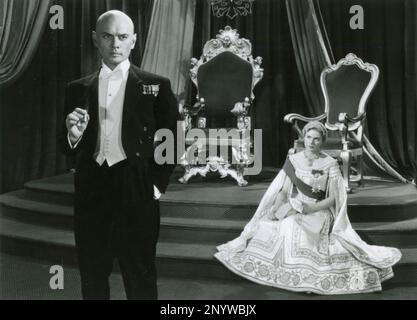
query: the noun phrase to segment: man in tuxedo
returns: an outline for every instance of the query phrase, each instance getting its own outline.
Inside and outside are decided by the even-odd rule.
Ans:
[[[157,292],[155,259],[160,220],[158,197],[166,190],[174,164],[158,165],[154,159],[154,133],[161,128],[169,128],[175,133],[178,108],[168,79],[143,71],[129,62],[128,58],[136,40],[133,22],[127,15],[114,9],[100,16],[92,36],[102,58],[101,69],[96,73],[72,82],[67,86],[65,108],[65,127],[60,141],[64,153],[76,157],[74,209],[74,231],[82,288],[83,299],[109,299],[110,293],[108,279],[112,271],[114,258],[118,260],[128,299],[157,299]]]

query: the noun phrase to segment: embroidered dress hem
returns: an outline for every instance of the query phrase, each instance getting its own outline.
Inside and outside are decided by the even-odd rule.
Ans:
[[[218,252],[213,256],[218,260],[228,269],[235,274],[255,283],[259,284],[295,292],[309,292],[322,295],[339,295],[378,292],[382,291],[382,283],[394,277],[393,268],[388,268],[381,270],[371,268],[360,281],[363,283],[370,281],[372,282],[362,287],[358,287],[358,279],[352,275],[322,275],[324,276],[314,275],[310,270],[310,276],[305,277],[303,282],[301,274],[304,272],[300,270],[278,268],[276,276],[272,276],[266,275],[266,265],[261,263],[256,267],[250,264],[243,265],[241,269],[232,264],[224,256],[224,252]],[[335,283],[328,279],[337,279]],[[311,283],[313,281],[318,284],[316,286]],[[353,285],[350,288],[349,284]],[[244,268],[248,269],[247,272]]]

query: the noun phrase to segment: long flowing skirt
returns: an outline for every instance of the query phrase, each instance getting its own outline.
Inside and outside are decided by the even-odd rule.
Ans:
[[[221,250],[214,256],[233,272],[256,283],[285,289],[293,291],[332,295],[370,292],[382,290],[381,283],[394,275],[391,267],[380,269],[359,260],[343,247],[343,240],[339,240],[337,236],[329,232],[332,217],[329,209],[305,215],[297,213],[279,221],[267,219],[260,221],[259,228],[253,238],[248,241],[245,251],[237,252],[230,250]]]

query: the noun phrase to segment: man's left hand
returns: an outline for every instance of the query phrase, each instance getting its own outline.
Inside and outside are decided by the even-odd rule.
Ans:
[[[154,196],[153,196],[155,200],[159,200],[159,199],[161,196],[161,194],[157,187],[154,185]]]

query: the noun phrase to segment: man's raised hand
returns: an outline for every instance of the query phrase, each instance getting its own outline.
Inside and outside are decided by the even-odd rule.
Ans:
[[[66,125],[71,143],[75,143],[83,134],[88,124],[89,118],[89,116],[86,110],[81,108],[76,108],[73,112],[69,113],[66,118]]]

